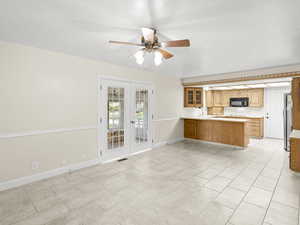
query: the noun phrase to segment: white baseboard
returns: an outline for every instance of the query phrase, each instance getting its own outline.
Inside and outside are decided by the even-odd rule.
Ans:
[[[103,162],[99,159],[93,159],[95,160],[91,160],[71,165],[40,173],[11,180],[3,182],[0,182],[0,191],[2,191],[17,187],[28,184],[34,182],[42,180],[56,176],[66,173],[89,167],[102,163],[107,163],[118,160],[118,159],[109,160],[104,162]],[[142,153],[148,151],[153,150],[151,149],[156,148],[169,144],[171,144],[184,140],[184,138],[181,138],[177,139],[160,142],[153,145],[152,148],[148,148],[139,152],[134,153],[129,155],[134,155]],[[120,157],[123,158],[125,157]]]
[[[166,141],[159,142],[154,144],[153,147],[153,148],[157,148],[168,144],[173,144],[184,140],[184,138],[176,138],[178,139],[173,139]]]
[[[98,159],[94,159],[96,160],[91,160],[71,165],[40,173],[29,176],[19,178],[3,182],[0,183],[0,191],[2,191],[17,187],[34,182],[42,180],[56,176],[66,173],[78,170],[84,168],[96,165],[102,162]]]
[[[175,139],[167,141],[167,144],[174,144],[178,142],[180,142],[184,140],[184,138],[177,138],[179,139]]]

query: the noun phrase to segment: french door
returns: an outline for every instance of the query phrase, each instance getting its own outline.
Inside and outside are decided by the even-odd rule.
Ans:
[[[100,79],[99,117],[100,115],[98,135],[100,151],[103,161],[108,161],[125,157],[132,154],[148,149],[152,147],[152,89],[151,85],[132,82],[114,80],[104,79]]]

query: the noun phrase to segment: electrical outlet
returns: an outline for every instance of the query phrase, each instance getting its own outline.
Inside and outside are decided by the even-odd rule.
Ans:
[[[33,161],[31,165],[32,166],[32,170],[36,170],[39,169],[40,165],[41,164],[37,161]]]

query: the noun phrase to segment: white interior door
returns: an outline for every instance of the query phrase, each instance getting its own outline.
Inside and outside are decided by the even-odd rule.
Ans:
[[[130,117],[129,119],[130,107],[129,103],[130,95],[130,86],[126,82],[106,80],[101,80],[101,86],[99,108],[100,115],[99,134],[99,142],[101,154],[104,161],[110,160],[124,156],[129,154],[130,144]]]
[[[132,82],[102,79],[100,80],[99,119],[98,141],[99,145],[99,151],[102,157],[103,161],[109,161],[125,157],[129,155],[152,147],[152,114],[151,110],[152,102],[152,90],[151,86]]]
[[[151,147],[152,145],[152,129],[151,125],[152,117],[152,95],[153,91],[150,85],[132,84],[132,113],[131,117],[133,118],[132,122],[131,143],[132,143],[131,148],[133,153],[141,151]]]
[[[284,137],[283,117],[284,103],[284,93],[288,93],[289,92],[289,88],[284,88],[280,87],[282,88],[269,88],[265,89],[265,137],[283,139]]]

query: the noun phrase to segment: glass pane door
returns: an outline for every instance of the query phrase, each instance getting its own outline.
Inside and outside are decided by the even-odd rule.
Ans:
[[[132,151],[135,152],[139,151],[146,148],[151,146],[149,146],[152,142],[152,138],[150,138],[150,118],[151,120],[150,104],[151,90],[149,87],[140,85],[135,85],[135,87],[133,93],[134,104],[133,107],[133,115],[132,115],[134,119],[133,122],[133,140],[132,138],[133,143],[133,147]]]
[[[130,115],[130,86],[128,83],[124,82],[108,80],[104,80],[100,83],[102,84],[101,97],[99,106],[99,110],[102,121],[99,128],[99,143],[100,151],[102,154],[102,158],[106,161],[124,157],[129,154],[130,139],[130,123],[129,119]]]
[[[110,150],[122,147],[124,146],[124,88],[110,87],[108,87],[107,92],[108,90],[107,96],[108,94],[107,109],[108,116],[107,125],[107,149]]]
[[[99,112],[100,120],[98,132],[99,134],[99,151],[104,161],[108,161],[126,157],[131,153],[135,153],[151,147],[152,143],[151,120],[152,120],[151,105],[152,90],[151,86],[143,85],[120,81],[103,79],[101,82],[101,86],[99,106]]]
[[[144,142],[147,142],[148,138],[148,90],[146,89],[137,89],[136,92],[136,100],[135,119],[136,117],[135,124],[135,141],[138,145]]]

